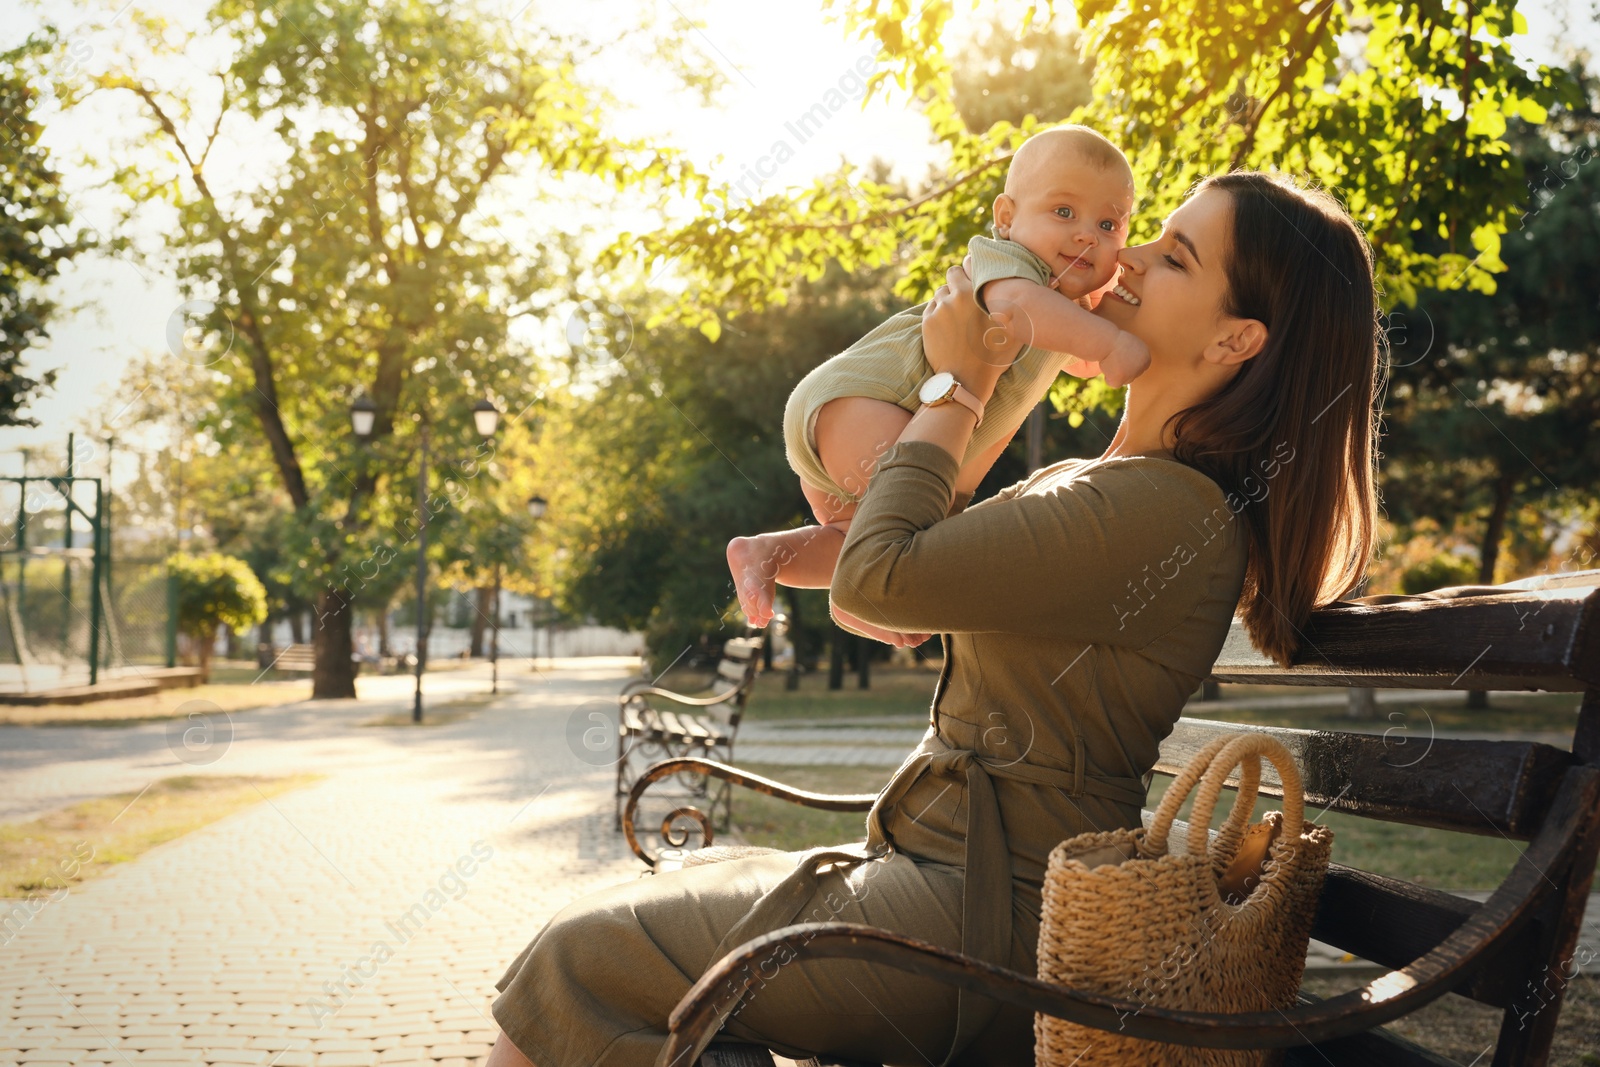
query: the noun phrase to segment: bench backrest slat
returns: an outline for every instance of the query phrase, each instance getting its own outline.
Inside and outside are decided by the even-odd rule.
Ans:
[[[730,639],[723,644],[723,657],[719,662],[717,670],[719,679],[739,687],[728,701],[718,705],[718,709],[727,709],[726,715],[716,714],[735,729],[739,724],[761,663],[760,654],[763,646],[764,635],[757,636]]]
[[[1305,777],[1305,802],[1309,819],[1322,809],[1434,828],[1527,840],[1537,834],[1565,769],[1574,762],[1570,752],[1534,742],[1443,739],[1407,734],[1401,741],[1392,736],[1248,726],[1233,723],[1182,718],[1161,745],[1155,773],[1175,776],[1212,737],[1246,730],[1267,734],[1282,743],[1294,756]],[[1275,768],[1263,767],[1261,793],[1281,798],[1282,786]],[[1227,783],[1236,787],[1236,774]]]
[[[1237,618],[1210,675],[1218,681],[1237,683],[1475,689],[1539,689],[1551,691],[1580,691],[1600,681],[1600,592],[1592,586],[1566,586],[1540,590],[1521,590],[1452,599],[1406,600],[1394,603],[1333,605],[1315,612],[1304,629],[1305,640],[1293,666],[1283,668],[1257,651]]]

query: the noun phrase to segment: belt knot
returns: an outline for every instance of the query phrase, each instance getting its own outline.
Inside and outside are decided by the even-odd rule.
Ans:
[[[933,754],[930,759],[929,772],[935,775],[947,777],[964,776],[975,758],[975,754],[969,749],[948,749]]]

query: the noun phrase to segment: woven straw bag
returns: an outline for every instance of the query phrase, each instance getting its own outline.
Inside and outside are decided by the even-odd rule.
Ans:
[[[1227,1013],[1287,1008],[1296,1004],[1315,908],[1330,858],[1332,831],[1304,821],[1302,777],[1289,751],[1264,734],[1242,733],[1214,739],[1195,756],[1165,793],[1149,828],[1080,834],[1052,849],[1043,888],[1043,908],[1038,947],[1038,978],[1064,986],[1161,1007]],[[1035,1017],[1036,1067],[1148,1064],[1166,1067],[1252,1067],[1281,1061],[1281,1052],[1217,1049],[1148,1042],[1040,1014]],[[1266,813],[1272,839],[1243,899],[1225,897],[1218,883],[1246,839],[1263,757],[1272,760],[1283,783],[1283,811]],[[1225,825],[1208,850],[1207,829],[1224,781],[1236,765],[1241,767],[1238,794]],[[1186,855],[1169,853],[1167,838],[1177,811],[1198,781]],[[1259,823],[1250,839],[1266,840]]]

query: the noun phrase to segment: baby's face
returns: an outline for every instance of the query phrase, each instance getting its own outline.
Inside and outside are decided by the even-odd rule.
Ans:
[[[1047,168],[1040,182],[1021,188],[1013,197],[1008,228],[997,203],[997,232],[1023,245],[1048,264],[1058,291],[1074,300],[1106,286],[1117,275],[1117,253],[1124,247],[1134,194],[1121,168],[1102,168],[1072,159]]]

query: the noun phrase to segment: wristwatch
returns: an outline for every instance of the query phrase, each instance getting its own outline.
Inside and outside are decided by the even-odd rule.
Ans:
[[[976,417],[974,428],[982,422],[985,404],[977,396],[960,384],[951,372],[940,372],[930,376],[919,388],[919,400],[926,406],[937,406],[953,401],[961,404],[973,412]]]

